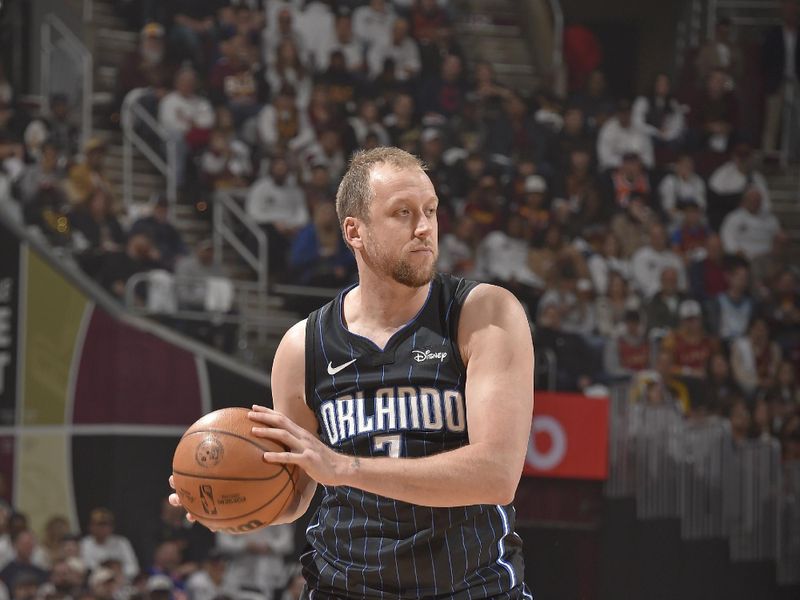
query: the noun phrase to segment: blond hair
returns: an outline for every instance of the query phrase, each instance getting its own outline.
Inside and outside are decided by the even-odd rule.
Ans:
[[[367,222],[369,213],[369,205],[372,199],[373,193],[370,183],[371,170],[374,166],[380,164],[387,164],[399,170],[410,169],[426,170],[424,163],[415,156],[401,149],[394,147],[380,147],[369,150],[361,150],[354,154],[338,188],[336,196],[336,211],[341,228],[347,216],[355,217]]]

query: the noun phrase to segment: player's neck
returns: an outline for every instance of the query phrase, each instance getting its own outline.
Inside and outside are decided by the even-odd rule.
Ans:
[[[412,319],[420,311],[428,296],[430,283],[417,289],[384,278],[371,277],[371,274],[362,272],[359,285],[345,297],[344,314],[347,325],[350,330],[361,329],[375,332],[393,330],[397,330]]]

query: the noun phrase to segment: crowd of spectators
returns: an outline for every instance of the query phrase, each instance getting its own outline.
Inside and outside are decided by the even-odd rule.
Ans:
[[[355,262],[339,236],[333,205],[336,186],[352,151],[391,143],[423,158],[440,200],[440,269],[508,287],[522,300],[536,329],[537,383],[576,392],[631,379],[645,400],[671,402],[686,415],[729,414],[743,401],[755,433],[765,410],[768,432],[796,450],[799,426],[800,306],[797,266],[790,263],[789,239],[776,219],[760,158],[773,152],[777,133],[769,115],[760,147],[740,124],[741,57],[729,40],[730,23],[721,21],[713,39],[699,49],[694,65],[698,78],[688,91],[678,92],[669,73],[658,73],[649,89],[635,98],[615,97],[599,67],[562,98],[545,89],[528,98],[498,82],[491,64],[481,63],[467,71],[446,1],[370,2],[184,0],[165,5],[151,2],[125,2],[141,33],[139,47],[119,69],[119,101],[134,88],[145,89],[139,100],[161,124],[176,149],[181,198],[204,208],[213,204],[215,190],[243,189],[243,209],[267,235],[271,280],[338,288],[355,277]],[[121,294],[128,275],[158,266],[169,271],[210,266],[207,244],[191,256],[154,201],[151,217],[122,215],[102,170],[102,141],[89,140],[75,161],[75,137],[56,102],[41,127],[48,135],[32,150],[24,124],[2,104],[0,126],[25,138],[18,148],[0,144],[5,171],[13,173],[28,222],[39,225],[53,242],[78,244],[83,266],[114,294]],[[781,26],[768,32],[763,54],[765,73],[774,79],[774,61],[786,50],[774,40],[781,31],[797,33],[797,4],[784,2]],[[780,59],[786,67],[766,91],[771,116],[778,90],[797,83],[798,63]]]
[[[211,532],[199,525],[187,522],[182,509],[171,506],[165,498],[154,527],[148,527],[148,534],[137,554],[128,538],[115,532],[115,516],[111,510],[99,506],[90,512],[84,534],[73,531],[67,518],[59,515],[48,518],[39,536],[33,531],[25,514],[13,510],[4,502],[0,509],[0,599],[9,600],[299,600],[304,581],[297,564],[290,562],[294,552],[294,529],[292,525],[279,525],[263,529],[246,536]]]

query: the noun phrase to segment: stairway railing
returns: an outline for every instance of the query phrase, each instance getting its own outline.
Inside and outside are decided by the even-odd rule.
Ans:
[[[42,99],[42,109],[45,114],[49,112],[49,105],[50,97],[53,92],[53,79],[52,60],[55,55],[68,58],[76,67],[81,79],[80,123],[82,145],[90,138],[92,133],[93,60],[91,53],[83,43],[61,19],[54,14],[49,13],[43,19],[40,31],[41,53],[40,78],[40,87]]]
[[[177,200],[177,157],[176,142],[142,105],[141,100],[149,91],[144,88],[137,88],[127,94],[121,107],[121,123],[123,131],[123,195],[126,206],[133,204],[133,150],[137,150],[166,178],[166,193],[171,213]],[[138,129],[140,125],[146,127],[165,149],[165,158],[140,135]]]
[[[213,241],[215,260],[221,262],[223,255],[223,249],[226,245],[234,250],[237,254],[254,272],[258,286],[265,298],[268,293],[268,247],[266,234],[245,211],[236,198],[244,195],[247,190],[224,190],[216,193],[213,202]],[[255,241],[255,252],[240,234],[243,230],[248,232]]]

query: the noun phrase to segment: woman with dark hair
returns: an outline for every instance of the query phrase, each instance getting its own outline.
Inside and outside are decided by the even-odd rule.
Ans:
[[[729,360],[723,352],[717,351],[710,356],[707,364],[706,393],[702,395],[704,402],[696,402],[693,408],[704,408],[707,412],[715,414],[723,414],[728,406],[737,398],[742,396],[741,389],[733,379]]]
[[[279,90],[287,86],[295,90],[297,106],[303,108],[307,107],[310,101],[312,88],[312,80],[311,75],[302,60],[296,44],[290,39],[283,39],[277,47],[275,64],[273,68],[268,71],[267,78],[271,90]]]
[[[669,75],[660,72],[655,78],[653,85],[648,95],[637,97],[632,108],[632,119],[635,124],[650,134],[656,151],[676,150],[683,138],[686,130],[686,124],[684,116],[686,108],[677,101],[672,92],[672,85]]]

